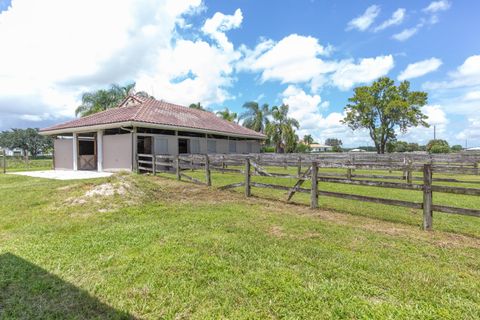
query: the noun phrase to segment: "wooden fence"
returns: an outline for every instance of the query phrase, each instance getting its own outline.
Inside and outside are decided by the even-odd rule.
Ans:
[[[450,163],[446,163],[446,158],[434,159],[430,158],[422,163],[417,160],[383,162],[370,159],[352,161],[350,157],[343,161],[339,156],[335,161],[325,158],[321,160],[317,158],[297,157],[279,155],[275,156],[262,154],[252,155],[181,155],[179,156],[138,154],[138,169],[155,174],[159,172],[174,174],[179,181],[183,179],[198,184],[204,184],[210,187],[212,182],[211,171],[238,173],[243,175],[243,182],[238,182],[218,187],[222,190],[243,187],[247,198],[252,195],[252,187],[259,188],[266,188],[288,192],[286,200],[290,201],[296,193],[305,193],[310,194],[310,208],[318,208],[319,196],[333,197],[337,198],[382,204],[423,210],[423,230],[432,230],[433,211],[470,216],[480,217],[480,210],[455,207],[433,204],[432,192],[448,193],[475,196],[480,196],[480,189],[437,185],[433,185],[434,181],[465,183],[480,183],[480,180],[472,181],[464,181],[453,178],[433,178],[433,173],[449,173],[469,175],[478,175],[478,167],[474,163],[478,158],[469,158],[469,162],[464,161],[460,158],[454,159]],[[423,202],[414,202],[319,190],[319,182],[335,183],[353,185],[419,191],[423,192]],[[252,175],[268,177],[295,179],[296,183],[292,186],[256,182],[251,179]],[[354,174],[357,169],[400,171],[403,175],[397,176],[378,174]],[[294,166],[298,169],[295,174],[269,172],[267,168],[279,166],[283,167]],[[187,174],[189,170],[204,170],[206,180],[201,180]],[[347,170],[345,174],[334,172],[322,172],[320,176],[318,168],[339,168]],[[379,181],[375,179],[391,180],[399,179],[405,182]],[[311,187],[307,188],[302,187],[305,181],[310,181]],[[415,177],[414,172],[422,172],[422,177]],[[414,184],[413,180],[422,180],[423,184]]]

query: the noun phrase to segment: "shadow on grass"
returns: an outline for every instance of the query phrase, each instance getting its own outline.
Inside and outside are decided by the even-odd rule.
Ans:
[[[0,319],[134,319],[134,317],[124,312],[119,311],[103,303],[83,290],[78,288],[43,269],[11,253],[0,254]]]

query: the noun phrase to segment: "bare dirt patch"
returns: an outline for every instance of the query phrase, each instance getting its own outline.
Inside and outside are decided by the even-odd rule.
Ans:
[[[97,184],[91,183],[80,185],[76,185],[76,188],[59,188],[59,191],[69,194],[62,203],[71,208],[82,208],[89,209],[88,212],[98,212],[102,213],[114,210],[126,205],[132,205],[141,202],[145,195],[145,193],[142,189],[131,176],[123,174],[110,177],[107,182]]]

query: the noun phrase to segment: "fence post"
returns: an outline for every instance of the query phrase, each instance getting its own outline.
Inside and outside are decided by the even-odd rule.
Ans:
[[[250,159],[248,158],[246,158],[245,167],[245,195],[246,197],[250,197],[251,195],[251,191],[250,178],[251,180],[250,171]]]
[[[5,175],[6,171],[6,152],[4,148],[3,151],[3,160],[2,158],[3,166],[3,172]]]
[[[350,180],[352,179],[352,170],[353,169],[349,168],[347,170],[347,179]]]
[[[152,155],[152,172],[155,177],[156,174],[156,155]]]
[[[136,159],[135,164],[136,164],[135,168],[135,172],[138,174],[140,173],[139,164],[139,157],[137,153],[135,157]]]
[[[299,156],[298,161],[297,172],[297,176],[300,177],[301,175],[302,167],[301,156]]]
[[[222,155],[222,169],[226,169],[224,168],[226,168],[225,161],[225,157],[226,156]],[[225,172],[222,170],[222,174]]]
[[[176,176],[177,180],[181,180],[180,169],[180,162],[179,155],[176,155],[175,160],[176,172]]]
[[[206,154],[205,157],[205,168],[206,180],[207,186],[211,186],[211,178],[210,163],[208,154]]]
[[[432,168],[430,164],[424,164],[423,173],[423,178],[424,182],[423,189],[423,230],[432,230],[433,219],[432,208],[432,187],[431,189],[432,181]]]
[[[411,166],[412,164],[412,160],[410,159],[408,160],[407,173],[407,184],[412,184],[412,170]]]
[[[284,169],[287,170],[288,168],[287,158],[285,156],[283,160],[284,164]]]
[[[478,162],[474,162],[473,166],[474,168],[475,170],[476,168],[476,175],[479,175],[480,173],[479,169]]]
[[[311,194],[310,207],[313,209],[318,208],[318,171],[317,162],[312,162],[311,183]]]

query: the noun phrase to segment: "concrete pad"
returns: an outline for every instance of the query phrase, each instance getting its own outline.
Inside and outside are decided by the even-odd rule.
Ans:
[[[11,172],[7,174],[21,175],[26,176],[42,178],[62,180],[68,180],[89,179],[107,177],[111,176],[114,173],[108,172],[85,171],[61,170],[48,170],[44,171],[39,171],[17,172]]]

